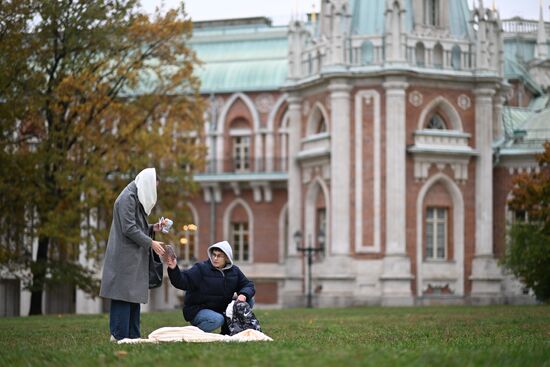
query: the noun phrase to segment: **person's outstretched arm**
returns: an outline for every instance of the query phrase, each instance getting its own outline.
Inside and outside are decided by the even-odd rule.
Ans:
[[[168,274],[171,284],[176,288],[183,290],[192,290],[197,288],[196,285],[200,284],[201,274],[197,264],[196,264],[191,268],[187,270],[180,270],[177,264],[176,258],[172,258],[166,261],[168,268]]]

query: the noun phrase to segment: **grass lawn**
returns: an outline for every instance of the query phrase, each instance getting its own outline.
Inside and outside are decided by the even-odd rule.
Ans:
[[[335,366],[339,367],[358,366],[550,366],[550,306],[520,306],[462,307],[391,308],[370,307],[339,309],[296,309],[255,311],[265,333],[273,338],[275,342],[235,343],[175,343],[128,345],[118,345],[109,342],[108,315],[59,315],[18,318],[0,318],[0,366],[101,366],[105,365],[158,366]],[[186,326],[179,311],[142,314],[142,336],[146,337],[151,331],[164,326]]]

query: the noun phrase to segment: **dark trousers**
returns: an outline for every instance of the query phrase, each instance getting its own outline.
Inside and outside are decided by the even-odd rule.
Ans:
[[[140,338],[140,303],[134,303],[118,300],[111,300],[110,313],[110,330],[111,334],[115,339],[120,340],[126,338],[132,338],[130,339]]]

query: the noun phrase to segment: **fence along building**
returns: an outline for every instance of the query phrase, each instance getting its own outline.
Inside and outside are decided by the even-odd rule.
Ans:
[[[226,238],[233,246],[235,261],[257,285],[256,303],[264,307],[304,306],[310,280],[312,285],[312,301],[314,306],[389,305],[452,303],[533,302],[532,296],[497,264],[506,246],[506,228],[516,216],[507,209],[514,174],[537,169],[534,156],[550,138],[550,111],[546,91],[550,83],[547,35],[550,31],[541,14],[539,21],[519,19],[501,20],[497,11],[479,5],[470,10],[466,1],[434,0],[390,1],[324,0],[319,14],[311,14],[306,21],[293,21],[287,26],[273,26],[266,17],[197,22],[191,44],[204,64],[198,69],[204,98],[210,100],[204,127],[209,159],[205,171],[194,174],[202,192],[188,204],[194,223],[181,233],[186,245],[180,248],[180,262],[184,266],[204,257],[209,244]],[[181,296],[166,281],[163,287],[153,291],[145,310],[171,309],[181,302]],[[3,280],[1,291],[10,295],[1,312],[26,314],[27,294],[13,295],[18,286]],[[77,291],[73,307],[76,312],[101,312],[102,304]],[[310,279],[305,260],[297,247],[323,248],[314,253]]]

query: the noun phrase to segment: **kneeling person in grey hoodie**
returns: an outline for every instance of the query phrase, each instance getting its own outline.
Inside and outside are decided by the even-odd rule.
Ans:
[[[232,300],[234,293],[238,294],[237,301],[247,301],[252,307],[255,290],[254,283],[248,279],[237,266],[233,264],[231,246],[226,240],[210,246],[208,250],[208,260],[197,263],[187,270],[180,270],[174,257],[166,259],[170,281],[174,287],[186,291],[184,301],[183,316],[186,321],[206,332],[210,332],[222,326],[222,333],[228,333],[223,313],[228,305]]]

